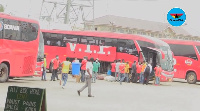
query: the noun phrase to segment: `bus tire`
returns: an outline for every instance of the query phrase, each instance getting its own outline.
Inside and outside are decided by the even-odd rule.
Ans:
[[[0,66],[0,83],[2,83],[8,81],[9,73],[8,67],[5,63],[1,63]]]
[[[197,77],[195,73],[193,72],[189,72],[187,75],[187,82],[190,84],[195,84],[197,81]]]

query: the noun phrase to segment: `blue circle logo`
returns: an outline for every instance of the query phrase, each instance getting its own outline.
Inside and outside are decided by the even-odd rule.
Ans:
[[[3,29],[3,22],[0,21],[0,31],[4,30]]]
[[[186,19],[186,15],[184,11],[180,8],[174,8],[170,10],[167,15],[167,19],[169,23],[173,26],[181,26],[183,23],[184,25],[184,23]]]

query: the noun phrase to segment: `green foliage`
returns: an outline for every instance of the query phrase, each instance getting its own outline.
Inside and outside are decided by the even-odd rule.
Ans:
[[[0,12],[4,12],[4,8],[3,5],[0,4]]]

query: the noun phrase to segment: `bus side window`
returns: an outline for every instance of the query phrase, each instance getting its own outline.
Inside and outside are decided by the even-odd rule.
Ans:
[[[95,41],[93,37],[86,37],[87,39],[87,44],[90,45],[95,45]]]
[[[27,41],[25,42],[36,40],[36,39],[38,36],[38,25],[33,23],[23,22],[19,23],[20,25],[21,35],[22,41]]]
[[[116,45],[113,45],[117,43],[117,39],[113,40],[115,39],[107,38],[105,38],[105,46],[110,46],[114,47]]]
[[[105,42],[106,39],[102,37],[100,38],[98,38],[98,45],[101,46],[105,46],[106,40]]]
[[[174,54],[174,56],[181,56],[188,57],[195,60],[198,60],[196,53],[193,46],[191,45],[187,45],[173,44],[169,44],[170,46],[170,48]]]
[[[38,25],[33,23],[28,23],[27,29],[28,27],[27,32],[28,30],[28,41],[32,41],[36,39],[38,36]]]
[[[69,43],[75,43],[75,44],[79,43],[79,39],[80,37],[76,35],[65,34],[61,35],[63,36],[62,42],[63,40],[62,45],[64,47],[66,47],[66,44]]]
[[[87,42],[87,38],[85,37],[81,37],[80,40],[80,44],[84,44],[87,45],[88,43]]]
[[[43,34],[44,41],[44,45],[50,45],[51,41],[50,40],[50,34],[48,33],[43,32],[42,34]]]
[[[3,22],[5,26],[6,25],[11,25],[15,27],[15,30],[9,29],[6,28],[6,30],[4,26],[4,39],[15,40],[21,40],[20,33],[19,24],[18,26],[18,21],[6,19],[5,18]]]
[[[123,39],[118,39],[117,42],[117,47],[116,45],[117,49],[117,52],[126,53],[132,55],[138,56],[138,52],[136,48],[135,43],[134,44],[133,40]]]
[[[129,40],[126,42],[130,42],[127,44],[129,44],[129,48],[128,53],[132,55],[138,56],[138,54],[139,56],[138,51],[133,40]]]

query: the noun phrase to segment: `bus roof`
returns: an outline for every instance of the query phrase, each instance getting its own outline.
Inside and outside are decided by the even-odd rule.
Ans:
[[[176,44],[189,45],[200,45],[200,42],[188,40],[183,40],[169,39],[160,39],[167,43],[172,44]]]
[[[111,32],[105,32],[89,31],[74,31],[58,30],[47,30],[43,29],[41,30],[42,32],[55,33],[67,34],[78,35],[92,36],[99,37],[104,37],[113,38],[128,39],[133,39],[133,38],[137,40],[140,40],[153,43],[158,45],[162,45],[167,44],[161,40],[151,37],[145,36],[136,35],[128,34],[113,33]]]
[[[39,25],[39,22],[35,20],[31,19],[23,18],[14,16],[7,14],[3,13],[0,13],[0,18],[12,19],[13,20],[22,21],[26,22],[35,23]]]

